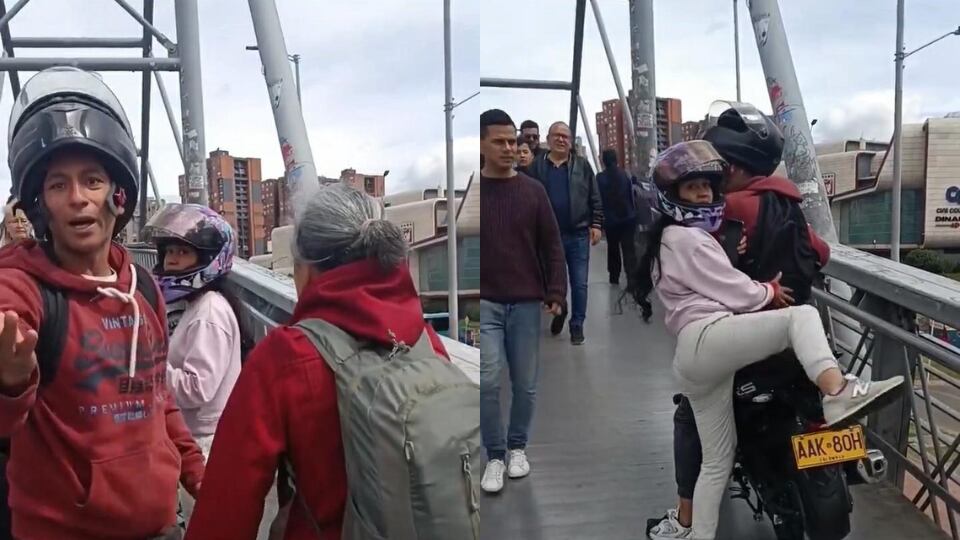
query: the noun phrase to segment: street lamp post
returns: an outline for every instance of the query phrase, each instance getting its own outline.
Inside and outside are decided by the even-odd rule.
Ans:
[[[952,35],[960,35],[960,27],[941,36],[908,53],[904,52],[903,36],[904,32],[904,6],[905,0],[898,0],[897,7],[897,26],[895,62],[895,99],[893,149],[893,184],[892,188],[890,256],[893,261],[900,262],[901,226],[902,168],[902,105],[903,83],[903,62],[906,58],[927,47]]]
[[[735,47],[736,81],[736,92],[737,102],[741,102],[741,86],[740,61],[739,38],[738,6],[737,4],[738,0],[733,0],[734,16],[734,31]]]
[[[300,64],[301,56],[298,54],[289,55],[288,53],[287,57],[289,61],[293,62],[295,69],[295,80],[298,100],[302,105],[301,89]],[[251,51],[258,51],[259,47],[255,45],[250,46],[245,46],[246,50]]]

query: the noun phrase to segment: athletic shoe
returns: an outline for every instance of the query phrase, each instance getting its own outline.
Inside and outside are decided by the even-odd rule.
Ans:
[[[481,481],[481,488],[486,492],[491,494],[500,492],[504,486],[504,472],[506,467],[503,460],[495,459],[488,462]]]
[[[669,509],[667,513],[657,524],[654,520],[648,520],[648,528],[647,535],[652,540],[660,540],[687,539],[692,538],[692,529],[688,527],[683,527],[679,522],[677,518],[678,513],[676,509]],[[655,522],[651,524],[651,521]]]
[[[866,415],[871,411],[883,406],[896,397],[903,388],[904,377],[898,375],[882,381],[862,381],[855,376],[849,374],[845,376],[846,382],[843,388],[836,395],[828,395],[823,398],[823,406],[824,418],[828,426],[834,426],[845,423]]]
[[[508,471],[509,478],[514,479],[522,478],[526,476],[530,473],[530,465],[524,450],[522,449],[510,450],[510,455]]]

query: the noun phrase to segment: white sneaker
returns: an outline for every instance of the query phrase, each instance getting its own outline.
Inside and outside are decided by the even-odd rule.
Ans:
[[[498,493],[504,488],[504,473],[506,466],[502,460],[496,459],[488,462],[481,481],[481,488],[488,493]]]
[[[515,449],[510,451],[510,455],[508,473],[509,478],[514,479],[522,478],[526,476],[530,473],[530,466],[524,449]]]
[[[886,399],[878,401],[878,398],[890,398],[895,397],[894,391],[901,389],[905,378],[898,375],[882,381],[861,381],[855,376],[848,374],[846,384],[839,394],[825,396],[822,403],[825,421],[829,427],[866,415],[870,410],[885,404]]]
[[[684,527],[678,522],[677,517],[678,513],[676,509],[670,509],[660,523],[652,527],[648,533],[648,537],[653,540],[687,539],[692,538],[692,528]]]

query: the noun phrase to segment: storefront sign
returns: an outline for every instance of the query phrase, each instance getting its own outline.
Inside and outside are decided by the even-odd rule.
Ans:
[[[940,228],[960,228],[960,187],[956,186],[950,186],[945,191],[945,201],[947,205],[935,208],[934,226]]]

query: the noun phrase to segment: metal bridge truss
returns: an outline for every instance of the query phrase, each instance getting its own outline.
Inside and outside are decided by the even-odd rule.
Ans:
[[[835,280],[842,280],[855,290],[849,301],[826,290],[813,290],[835,350],[842,353],[846,371],[860,375],[869,367],[874,380],[900,374],[908,380],[908,389],[898,407],[892,406],[870,416],[864,428],[871,443],[884,452],[890,462],[889,480],[903,491],[907,472],[919,483],[919,490],[912,497],[913,503],[922,511],[929,513],[941,528],[945,528],[943,513],[954,540],[960,539],[956,517],[960,504],[956,494],[960,488],[960,480],[954,475],[960,465],[960,429],[944,430],[941,422],[951,422],[960,427],[960,411],[931,392],[933,384],[944,387],[951,396],[960,393],[960,351],[917,329],[917,315],[960,328],[960,283],[843,246],[832,246],[834,253],[825,273]],[[837,337],[852,334],[858,337],[855,344]]]

